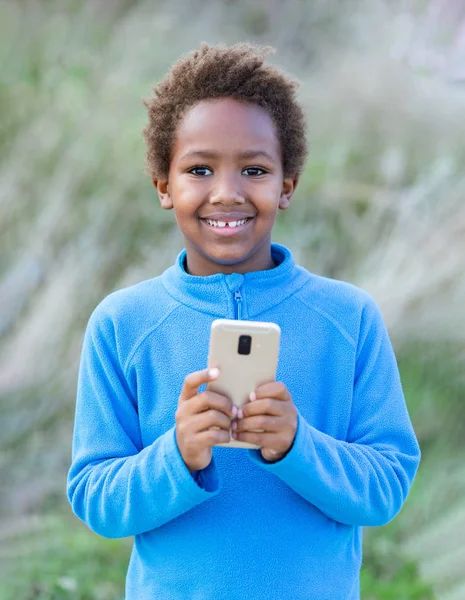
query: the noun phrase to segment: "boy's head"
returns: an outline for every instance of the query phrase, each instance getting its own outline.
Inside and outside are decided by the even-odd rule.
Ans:
[[[266,57],[273,50],[242,43],[231,47],[202,45],[200,49],[178,60],[155,88],[155,97],[144,102],[148,109],[149,122],[143,133],[147,144],[147,168],[157,189],[163,209],[174,208],[177,221],[186,241],[188,270],[193,274],[204,275],[265,269],[273,266],[270,253],[271,231],[278,208],[287,208],[307,155],[305,114],[296,99],[297,82],[275,67],[263,64]]]

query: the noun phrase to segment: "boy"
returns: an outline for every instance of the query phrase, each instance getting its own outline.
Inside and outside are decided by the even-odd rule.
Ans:
[[[355,286],[313,275],[295,263],[288,248],[270,242],[278,208],[287,210],[306,158],[305,117],[295,97],[296,83],[275,67],[263,64],[267,51],[244,43],[229,47],[203,46],[179,60],[155,89],[154,98],[146,102],[150,121],[144,132],[147,145],[147,163],[163,209],[173,210],[186,244],[173,266],[159,276],[107,296],[93,312],[86,331],[80,366],[72,463],[68,480],[68,496],[75,513],[96,533],[109,537],[136,536],[126,580],[126,600],[244,599],[353,600],[360,598],[362,527],[383,525],[396,516],[407,496],[419,463],[420,451],[406,408],[394,354],[379,311],[371,297]],[[276,322],[282,329],[277,381],[258,387],[242,410],[236,410],[226,396],[205,391],[205,383],[219,374],[206,371],[210,326],[215,318],[238,318]],[[230,428],[236,439],[261,446],[259,450],[212,447],[229,439]]]

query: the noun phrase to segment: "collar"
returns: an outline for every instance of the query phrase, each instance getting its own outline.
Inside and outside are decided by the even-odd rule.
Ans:
[[[271,243],[271,254],[276,266],[267,270],[248,272],[244,274],[236,273],[227,274],[219,273],[207,276],[195,276],[187,273],[184,266],[186,254],[185,248],[178,255],[174,265],[163,272],[161,276],[163,285],[169,294],[183,304],[197,310],[223,318],[234,318],[236,305],[235,292],[240,291],[243,318],[250,319],[278,304],[293,294],[309,280],[310,276],[309,272],[295,263],[294,259],[289,249],[279,244]]]

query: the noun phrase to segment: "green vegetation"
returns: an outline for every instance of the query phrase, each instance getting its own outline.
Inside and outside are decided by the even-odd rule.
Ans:
[[[382,574],[377,573],[372,570],[362,568],[361,575],[361,592],[363,600],[398,600],[402,597],[402,600],[434,600],[435,597],[431,586],[422,582],[418,575],[416,566],[411,562],[404,562],[394,574],[389,578],[384,578]]]
[[[96,535],[68,515],[58,516],[49,517],[43,516],[39,528],[31,524],[26,536],[9,540],[15,555],[16,568],[0,584],[0,597],[4,600],[124,600],[124,581],[130,553],[131,540],[109,540]],[[361,575],[362,596],[364,600],[435,600],[431,588],[422,581],[413,562],[399,556],[394,543],[384,538],[383,549],[371,544],[367,550]]]
[[[46,519],[48,525],[40,531],[29,530],[26,539],[14,541],[13,546],[18,555],[16,559],[17,563],[12,573],[3,579],[0,585],[0,597],[5,600],[123,600],[125,576],[130,553],[130,545],[127,540],[109,540],[95,535],[72,517],[60,518],[55,517]]]

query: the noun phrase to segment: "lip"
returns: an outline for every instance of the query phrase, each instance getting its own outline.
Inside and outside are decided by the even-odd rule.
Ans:
[[[200,217],[200,219],[208,219],[218,221],[226,222],[228,223],[232,221],[239,221],[247,218],[252,219],[255,215],[245,213],[237,212],[230,212],[228,213],[214,213]]]
[[[223,237],[229,237],[237,235],[246,229],[252,222],[255,218],[248,216],[243,216],[242,219],[247,218],[249,219],[245,224],[231,228],[227,226],[225,227],[217,227],[210,225],[202,218],[200,220],[203,226],[217,235]],[[213,219],[216,220],[228,222],[241,219],[235,219],[231,218],[227,221],[224,217],[220,219]]]

